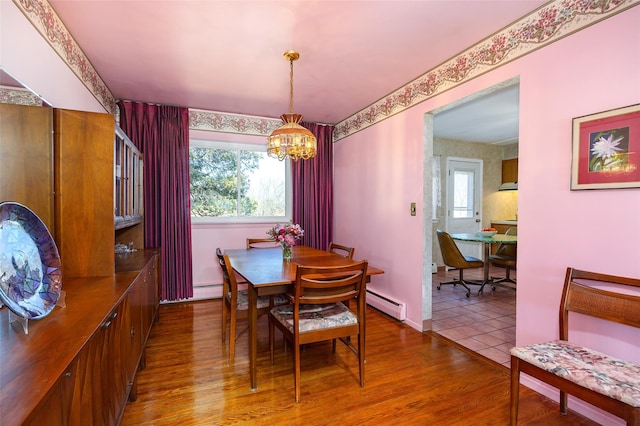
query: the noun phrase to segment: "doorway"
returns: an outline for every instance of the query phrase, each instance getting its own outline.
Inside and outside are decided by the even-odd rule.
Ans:
[[[474,159],[481,160],[483,181],[481,182],[483,205],[478,207],[478,223],[471,217],[471,224],[478,224],[474,231],[489,225],[494,219],[502,219],[492,208],[496,201],[503,202],[505,192],[497,192],[501,177],[495,177],[496,172],[501,175],[501,165],[502,159],[517,157],[519,106],[519,81],[517,77],[444,106],[425,114],[425,161],[432,157],[443,165],[441,177],[437,177],[425,170],[425,189],[431,187],[432,191],[424,194],[427,207],[432,200],[432,215],[425,215],[432,223],[425,222],[424,227],[426,234],[423,241],[431,248],[424,260],[426,265],[436,262],[440,268],[437,273],[423,278],[423,324],[436,332],[438,328],[437,319],[434,313],[439,308],[433,305],[439,301],[433,299],[436,291],[435,285],[440,281],[443,265],[435,232],[436,228],[451,229],[447,222],[451,217],[447,212],[456,210],[457,205],[450,208],[447,204],[450,190],[446,181],[449,177],[445,166],[449,158],[469,160]],[[497,136],[493,139],[484,139],[483,129],[487,130],[491,127],[506,128],[512,126],[511,130]],[[470,300],[463,296],[462,304],[466,304],[466,308],[474,309],[469,302],[478,302],[477,292],[471,292],[475,295]],[[462,141],[464,144],[443,151],[442,146],[450,141]],[[502,108],[485,107],[492,102],[502,102]],[[515,293],[509,289],[513,302],[513,317],[515,320]],[[466,216],[472,211],[472,217],[477,217],[468,204],[462,208],[467,209]],[[496,294],[506,289],[498,287],[496,293],[485,291],[485,295]],[[480,326],[481,320],[472,321],[472,328]],[[515,324],[509,331],[515,339]],[[517,193],[515,197],[514,213],[517,213]],[[443,128],[452,134],[444,136],[441,133]],[[482,153],[485,146],[492,154]],[[432,185],[433,181],[440,189],[442,194]],[[480,244],[470,250],[481,250]],[[479,253],[471,256],[483,258]],[[452,275],[458,271],[444,272]],[[467,336],[471,342],[475,336]],[[469,347],[473,351],[480,352],[475,348]],[[438,199],[442,199],[442,204],[438,204]]]

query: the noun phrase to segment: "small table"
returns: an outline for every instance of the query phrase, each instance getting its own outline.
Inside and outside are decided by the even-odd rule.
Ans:
[[[234,270],[248,281],[248,304],[250,377],[252,390],[257,390],[257,297],[263,295],[270,295],[282,293],[294,284],[297,265],[316,266],[348,266],[357,261],[348,259],[335,253],[304,246],[293,246],[292,251],[292,259],[288,261],[283,261],[281,248],[230,249],[223,252],[228,256]],[[367,282],[371,275],[384,274],[383,270],[368,265],[367,272]]]
[[[474,233],[462,233],[460,234],[451,234],[452,239],[462,241],[484,243],[484,274],[483,281],[479,290],[478,293],[482,293],[484,286],[492,281],[489,276],[489,264],[490,246],[495,243],[510,244],[517,244],[517,235],[496,234],[490,237],[484,236]]]

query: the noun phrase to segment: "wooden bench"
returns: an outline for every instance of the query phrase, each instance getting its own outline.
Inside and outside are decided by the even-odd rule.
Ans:
[[[568,334],[568,319],[570,311],[618,323],[640,328],[640,297],[594,287],[594,284],[616,284],[616,288],[634,287],[640,289],[640,279],[620,277],[567,268],[559,315],[560,340],[520,347],[511,348],[511,425],[516,425],[518,413],[519,387],[520,371],[560,389],[560,414],[566,414],[568,393],[623,419],[630,425],[640,425],[640,365],[614,358],[593,350],[570,342]]]

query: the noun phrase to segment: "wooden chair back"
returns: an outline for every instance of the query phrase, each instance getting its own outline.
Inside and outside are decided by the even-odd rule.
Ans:
[[[365,288],[367,261],[362,261],[349,266],[337,267],[320,267],[298,266],[296,270],[295,295],[295,304],[317,304],[336,303],[361,297]]]
[[[231,306],[236,306],[238,297],[238,285],[237,281],[236,276],[231,266],[228,256],[223,254],[222,250],[218,247],[216,250],[216,255],[223,274],[223,303],[227,302],[226,301],[226,295],[230,293],[231,295]]]
[[[574,312],[618,323],[640,328],[640,296],[636,296],[603,289],[591,286],[595,283],[611,284],[640,288],[640,279],[629,278],[603,274],[568,268],[566,274],[561,302],[559,320],[560,340],[569,340],[569,312]]]
[[[246,249],[257,248],[274,247],[275,241],[274,239],[268,238],[247,238],[246,241]]]
[[[328,251],[334,252],[341,255],[346,258],[351,259],[353,259],[353,257],[355,249],[352,247],[341,245],[330,241]]]

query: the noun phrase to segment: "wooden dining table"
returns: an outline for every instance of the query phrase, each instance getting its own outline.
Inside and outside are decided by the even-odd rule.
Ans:
[[[257,300],[258,296],[279,294],[285,292],[294,285],[296,274],[297,265],[312,266],[348,266],[358,261],[346,258],[335,253],[304,246],[293,246],[292,251],[292,259],[287,261],[283,260],[282,249],[278,247],[272,248],[230,249],[223,252],[228,256],[234,270],[248,282],[248,304],[250,377],[252,391],[257,389]],[[369,264],[367,270],[367,283],[372,275],[384,274],[384,271]]]

